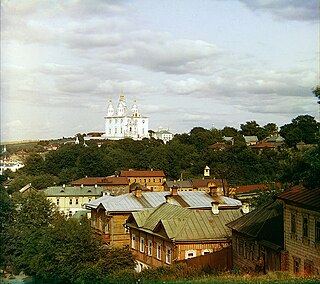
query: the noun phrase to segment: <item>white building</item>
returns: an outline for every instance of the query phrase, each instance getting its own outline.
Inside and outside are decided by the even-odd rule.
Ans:
[[[101,137],[108,139],[117,140],[127,138],[131,138],[135,140],[140,140],[143,138],[149,138],[148,130],[149,124],[149,118],[141,115],[138,106],[135,100],[131,109],[131,113],[128,113],[124,95],[120,95],[119,103],[116,109],[113,106],[112,101],[110,98],[107,111],[107,115],[105,117],[105,134]]]
[[[170,129],[164,129],[161,127],[160,127],[157,129],[159,130],[154,133],[154,137],[155,139],[159,139],[163,141],[165,144],[171,140],[172,140],[174,135],[173,134],[173,133],[168,130]]]

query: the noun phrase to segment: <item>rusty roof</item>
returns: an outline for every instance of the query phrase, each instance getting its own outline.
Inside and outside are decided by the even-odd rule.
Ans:
[[[79,179],[72,182],[70,183],[73,185],[78,186],[83,185],[87,186],[100,185],[129,185],[129,181],[128,181],[127,177],[120,177],[108,176],[106,177],[88,177]]]
[[[296,185],[298,186],[295,186],[290,190],[285,191],[278,195],[277,198],[287,203],[292,203],[299,207],[306,207],[306,208],[320,212],[320,188],[316,189],[307,189],[301,185]]]
[[[193,179],[191,181],[194,187],[198,188],[199,187],[208,187],[209,185],[210,184],[214,184],[221,187],[222,185],[222,180],[220,179]],[[225,186],[227,186],[227,182],[225,179]]]
[[[264,240],[269,241],[278,245],[283,246],[283,207],[281,202],[277,200],[271,203],[269,203],[261,208],[254,210],[243,216],[227,224],[228,227],[236,231],[249,237],[255,238],[258,240]]]
[[[165,175],[163,171],[161,170],[148,170],[150,171],[144,170],[146,171],[140,170],[123,170],[120,172],[120,176],[123,177],[165,177]]]

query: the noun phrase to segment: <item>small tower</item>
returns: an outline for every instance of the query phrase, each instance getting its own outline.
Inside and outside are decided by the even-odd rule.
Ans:
[[[210,169],[207,165],[204,169],[204,175],[205,179],[206,177],[210,177]]]
[[[110,117],[114,115],[114,109],[112,104],[112,100],[110,97],[109,102],[109,103],[107,111],[107,116]]]
[[[124,116],[126,113],[127,107],[125,101],[125,97],[122,93],[120,96],[120,97],[117,110],[117,115],[120,116]]]
[[[139,111],[138,107],[136,103],[136,100],[134,100],[134,103],[131,110],[132,112],[132,116],[135,117],[140,117]]]

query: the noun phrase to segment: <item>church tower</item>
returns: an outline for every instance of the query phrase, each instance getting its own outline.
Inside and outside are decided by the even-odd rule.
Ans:
[[[113,116],[114,114],[114,109],[112,104],[112,100],[110,97],[109,102],[109,103],[107,111],[107,116]]]

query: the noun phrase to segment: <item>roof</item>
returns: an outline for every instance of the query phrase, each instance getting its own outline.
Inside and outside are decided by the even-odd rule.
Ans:
[[[285,140],[282,136],[278,135],[279,136],[270,136],[265,139],[266,142],[284,142]]]
[[[275,201],[270,203],[261,208],[252,211],[238,219],[235,220],[227,224],[228,227],[240,233],[259,240],[265,240],[274,243],[278,245],[283,245],[283,209],[281,201]],[[269,233],[272,232],[272,234]]]
[[[193,185],[191,181],[187,180],[183,181],[166,181],[167,186],[170,188],[172,188],[174,185],[178,187],[179,188],[193,188]]]
[[[320,212],[320,188],[316,189],[307,189],[301,185],[296,185],[298,186],[295,186],[290,190],[285,191],[281,193],[276,197],[281,200],[282,200],[287,203],[288,202],[292,203],[299,207],[303,207],[316,211]]]
[[[30,184],[32,183],[28,183],[28,184],[24,186],[24,187],[19,190],[20,193],[22,193],[30,189],[31,190],[37,190]]]
[[[73,185],[79,185],[77,186],[83,185],[87,186],[92,185],[90,186],[99,185],[105,185],[103,186],[112,185],[129,185],[129,181],[128,181],[127,177],[121,177],[109,176],[107,177],[89,177],[83,178],[76,180],[71,183]]]
[[[134,192],[129,193],[118,196],[110,196],[106,195],[94,200],[87,204],[87,208],[97,208],[100,204],[109,212],[128,212],[139,211],[148,208],[154,208],[167,201],[165,196],[172,194],[168,191],[164,191],[162,192],[142,192],[142,197],[136,197]],[[196,192],[192,191],[180,191],[177,196],[173,196],[172,201],[175,205],[194,209],[197,208],[211,208],[211,203],[214,201],[218,201],[220,205],[219,206],[220,209],[229,207],[238,208],[242,205],[241,201],[231,198],[223,196],[219,196],[211,197],[208,193],[201,191]]]
[[[214,184],[221,187],[222,185],[222,180],[220,179],[193,179],[191,181],[194,187],[198,188],[201,187],[209,187],[209,184]],[[225,186],[227,186],[227,182],[225,179]]]
[[[275,146],[271,143],[265,142],[261,142],[255,145],[250,146],[253,148],[275,148]]]
[[[78,186],[68,187],[56,186],[54,187],[49,187],[43,190],[44,194],[49,197],[54,196],[102,196],[103,192],[102,188],[96,187],[76,187]]]
[[[152,170],[148,171],[132,170],[122,170],[120,174],[121,177],[165,177],[165,175],[163,171],[161,170]]]
[[[258,140],[257,136],[243,136],[245,141],[245,142],[249,143],[250,142],[258,142]]]
[[[194,241],[217,240],[230,239],[231,235],[231,230],[226,227],[225,224],[243,215],[240,210],[228,210],[220,211],[219,214],[213,214],[211,210],[192,210],[167,203],[163,203],[157,207],[146,212],[133,212],[131,217],[129,217],[127,225],[150,233],[159,234],[176,241]],[[163,234],[161,229],[165,229]]]
[[[234,138],[232,137],[224,136],[223,139],[228,142],[234,140]]]
[[[265,190],[269,188],[270,188],[270,186],[266,184],[252,184],[254,185],[250,185],[240,186],[236,187],[236,193],[242,193],[254,191]]]

